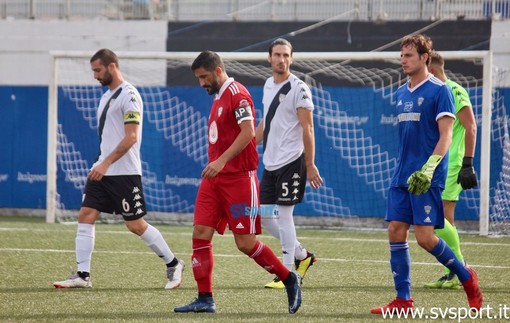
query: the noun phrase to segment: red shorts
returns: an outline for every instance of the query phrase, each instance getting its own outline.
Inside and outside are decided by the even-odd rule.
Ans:
[[[227,224],[232,232],[236,234],[261,234],[261,227],[259,211],[259,200],[258,196],[259,188],[259,184],[256,171],[250,171],[233,174],[219,174],[215,177],[211,179],[203,179],[200,184],[195,203],[194,225],[202,225],[215,228],[219,234],[223,234]]]

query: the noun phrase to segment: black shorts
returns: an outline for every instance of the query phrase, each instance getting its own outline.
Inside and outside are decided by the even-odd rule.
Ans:
[[[122,175],[118,176],[105,176],[99,181],[95,181],[87,180],[82,203],[82,207],[87,207],[95,209],[101,212],[116,214],[120,214],[127,221],[139,219],[147,213],[145,203],[142,184],[140,175]]]
[[[306,168],[303,154],[296,160],[274,171],[269,171],[264,169],[261,183],[260,184],[260,204],[294,205],[301,202],[304,195],[305,187],[307,179],[306,174]]]

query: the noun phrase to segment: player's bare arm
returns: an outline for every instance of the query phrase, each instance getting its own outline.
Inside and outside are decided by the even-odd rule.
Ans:
[[[111,164],[112,164],[118,160],[127,153],[132,146],[137,142],[137,136],[139,125],[134,123],[130,124],[126,124],[124,127],[125,131],[125,135],[124,137],[111,154],[108,155],[103,162],[92,168],[88,176],[89,179],[98,181],[102,179]]]
[[[239,154],[249,143],[255,136],[255,129],[253,120],[246,120],[238,124],[241,130],[240,132],[230,147],[216,160],[209,163],[204,169],[202,173],[202,178],[213,178],[224,168],[225,164]]]
[[[323,181],[319,173],[319,171],[314,162],[315,158],[315,146],[314,135],[313,118],[312,111],[308,109],[302,108],[298,108],[297,111],[298,118],[303,129],[303,138],[305,158],[305,162],[307,173],[307,177],[310,184],[313,188],[317,189],[322,185]]]
[[[256,143],[258,144],[262,142],[263,140],[264,122],[264,120],[261,120],[259,124],[256,129]]]
[[[453,125],[455,118],[448,116],[444,116],[437,120],[440,137],[432,154],[432,155],[436,155],[445,156],[452,142]]]

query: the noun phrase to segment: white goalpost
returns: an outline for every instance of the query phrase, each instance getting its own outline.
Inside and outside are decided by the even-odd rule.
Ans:
[[[298,52],[293,55],[293,72],[310,85],[316,107],[315,117],[317,144],[317,162],[326,180],[325,186],[318,191],[307,188],[304,204],[299,211],[313,221],[314,217],[380,218],[396,157],[394,141],[397,131],[393,122],[393,92],[406,81],[399,64],[400,52]],[[189,67],[198,52],[117,52],[124,78],[138,87],[144,100],[144,138],[142,143],[143,177],[148,210],[154,220],[164,220],[171,215],[185,217],[193,212],[194,194],[200,179],[196,172],[207,162],[206,145],[206,132],[208,111],[211,100],[199,86]],[[80,51],[51,51],[52,76],[49,86],[47,168],[46,219],[48,223],[73,221],[81,201],[81,195],[93,152],[97,152],[95,109],[104,90],[92,76],[88,59],[95,53]],[[478,76],[464,75],[458,71],[451,72],[449,77],[466,88],[471,96],[475,116],[479,121],[479,137],[476,157],[479,185],[476,189],[465,191],[459,205],[468,216],[467,220],[478,221],[479,235],[509,234],[510,219],[501,214],[508,206],[506,189],[510,186],[508,175],[502,174],[495,181],[491,177],[491,167],[495,162],[507,168],[510,157],[505,154],[501,157],[491,157],[491,148],[494,144],[493,121],[492,113],[497,109],[501,115],[507,116],[503,101],[495,92],[493,81],[495,71],[491,51],[440,51],[449,66],[451,61],[471,63]],[[261,104],[257,102],[265,79],[271,75],[266,52],[220,52],[229,75],[241,80],[253,94],[257,110],[257,121],[262,117]],[[497,145],[510,145],[508,137],[508,123],[498,129]]]

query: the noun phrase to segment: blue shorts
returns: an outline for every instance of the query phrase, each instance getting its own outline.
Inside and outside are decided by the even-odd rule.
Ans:
[[[444,227],[444,212],[441,194],[443,190],[439,187],[432,187],[424,194],[416,196],[408,191],[407,187],[391,187],[388,193],[388,200],[385,221],[398,221],[414,225],[434,226],[435,229],[440,229]]]

